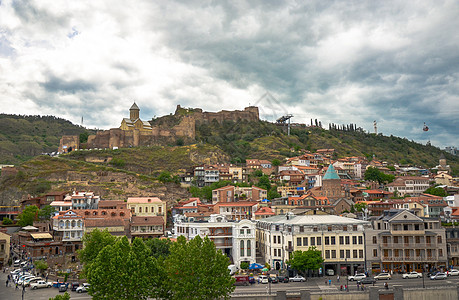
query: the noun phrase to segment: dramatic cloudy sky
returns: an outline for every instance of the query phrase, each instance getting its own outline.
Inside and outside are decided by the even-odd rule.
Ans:
[[[387,135],[392,134],[425,143],[429,139],[437,146],[459,145],[459,1],[424,0],[416,1],[236,1],[119,1],[115,0],[67,1],[46,0],[26,1],[0,0],[0,113],[55,115],[79,124],[83,115],[85,126],[105,129],[118,126],[134,100],[141,107],[141,119],[173,113],[177,104],[187,107],[200,107],[208,111],[227,109],[242,109],[250,104],[259,106],[263,119],[272,120],[283,114],[292,113],[294,122],[309,123],[311,118],[321,120],[326,127],[330,123],[356,123],[367,130],[373,130],[373,120],[377,120],[379,131]],[[424,121],[431,129],[426,133],[422,131]],[[273,97],[262,97],[267,93]]]

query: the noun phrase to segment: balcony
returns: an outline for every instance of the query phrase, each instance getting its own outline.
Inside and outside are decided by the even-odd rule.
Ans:
[[[292,252],[293,252],[293,246],[285,246],[285,251]]]
[[[405,249],[408,247],[411,249],[419,249],[432,248],[436,248],[437,246],[436,244],[430,243],[385,243],[381,244],[382,249],[383,248],[394,249]]]
[[[396,235],[405,235],[409,236],[416,235],[425,235],[425,230],[423,229],[421,230],[390,230],[391,234]]]
[[[412,256],[407,257],[401,256],[385,256],[380,259],[384,262],[386,261],[393,262],[425,262],[434,261],[432,262],[438,261],[438,258],[434,257],[430,257]]]

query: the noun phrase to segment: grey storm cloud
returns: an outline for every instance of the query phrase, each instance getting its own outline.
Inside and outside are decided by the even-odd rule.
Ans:
[[[311,118],[321,120],[326,128],[328,122],[342,124],[353,123],[372,131],[373,120],[377,120],[381,132],[416,140],[425,143],[428,139],[437,146],[457,145],[459,123],[459,34],[458,2],[453,0],[435,1],[264,1],[139,1],[131,5],[123,1],[74,2],[69,6],[44,1],[14,1],[0,4],[5,9],[0,9],[0,57],[7,58],[4,68],[11,76],[0,75],[0,105],[6,105],[3,99],[15,97],[27,104],[14,114],[30,111],[55,112],[74,120],[85,114],[85,124],[105,128],[117,126],[134,100],[140,105],[142,118],[147,119],[174,111],[176,105],[202,108],[206,110],[241,109],[249,103],[259,105],[262,116],[272,120],[276,113],[294,113],[294,122],[309,123]],[[431,129],[427,134],[421,130],[425,121]],[[261,97],[267,92],[275,97]],[[96,108],[105,116],[95,113]]]

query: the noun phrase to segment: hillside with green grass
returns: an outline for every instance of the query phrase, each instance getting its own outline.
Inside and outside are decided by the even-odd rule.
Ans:
[[[82,134],[82,137],[94,131],[73,124],[69,121],[51,116],[30,116],[16,115],[0,114],[0,164],[18,164],[43,153],[47,153],[57,151],[60,139],[64,135],[78,135]]]

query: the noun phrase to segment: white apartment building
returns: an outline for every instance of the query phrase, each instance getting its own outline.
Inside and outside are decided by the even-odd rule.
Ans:
[[[331,215],[303,215],[299,216],[288,213],[285,215],[279,215],[263,219],[257,220],[257,246],[264,260],[276,269],[286,268],[286,262],[291,258],[291,254],[297,250],[306,251],[310,246],[314,247],[321,252],[325,261],[323,266],[323,270],[333,269],[336,274],[342,275],[353,274],[358,270],[364,271],[365,265],[365,257],[364,230],[371,228],[370,222]]]
[[[254,263],[256,258],[255,227],[255,222],[245,219],[238,221],[228,221],[223,214],[212,214],[208,221],[197,221],[192,217],[185,217],[181,215],[175,216],[174,223],[174,231],[175,237],[184,236],[189,240],[197,236],[203,238],[207,236],[213,241],[217,249],[221,249],[239,268],[242,262]]]
[[[73,241],[81,241],[84,233],[84,218],[73,210],[69,210],[64,212],[60,212],[52,218],[53,222],[53,229],[57,234],[57,235],[62,237],[62,242]]]
[[[430,187],[430,179],[426,177],[414,176],[405,176],[401,177],[398,177],[391,183],[387,185],[388,191],[392,193],[396,190],[399,196],[403,196],[408,193],[411,196],[418,196]]]

